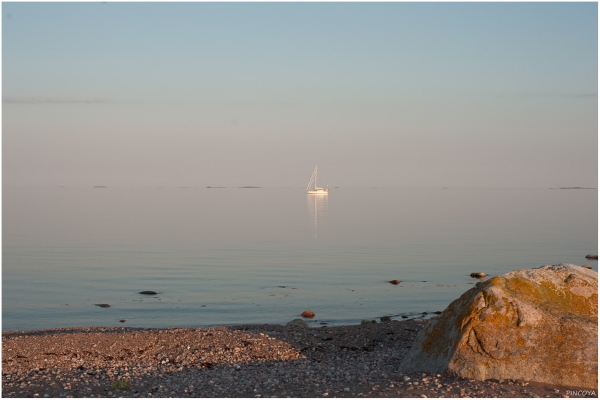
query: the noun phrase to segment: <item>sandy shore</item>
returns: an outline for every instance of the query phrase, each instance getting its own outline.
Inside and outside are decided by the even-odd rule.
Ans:
[[[97,328],[74,328],[19,332],[4,332],[2,336],[2,397],[307,397],[597,397],[598,389],[569,388],[529,382],[503,381],[473,381],[438,375],[414,374],[406,375],[399,373],[398,366],[409,350],[416,335],[425,322],[415,320],[351,326],[311,328],[287,327],[276,325],[252,325],[231,327],[167,329]]]

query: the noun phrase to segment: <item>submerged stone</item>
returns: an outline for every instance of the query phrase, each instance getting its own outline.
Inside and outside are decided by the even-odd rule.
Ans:
[[[294,319],[286,324],[286,326],[296,326],[306,328],[308,328],[308,325],[304,320],[300,319]]]

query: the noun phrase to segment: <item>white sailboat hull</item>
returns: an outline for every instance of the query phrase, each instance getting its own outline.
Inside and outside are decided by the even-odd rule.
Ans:
[[[307,194],[316,194],[316,195],[320,194],[324,195],[328,195],[328,189],[319,189],[315,190],[309,190],[308,189]]]

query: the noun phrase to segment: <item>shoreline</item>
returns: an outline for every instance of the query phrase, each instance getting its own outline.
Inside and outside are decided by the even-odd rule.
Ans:
[[[427,321],[411,320],[372,324],[309,328],[275,325],[246,325],[204,328],[131,328],[127,327],[63,328],[27,331],[8,331],[2,333],[2,397],[279,397],[584,397],[597,397],[597,388],[563,387],[539,383],[514,381],[476,381],[435,374],[403,374],[397,368],[410,349],[414,339]]]

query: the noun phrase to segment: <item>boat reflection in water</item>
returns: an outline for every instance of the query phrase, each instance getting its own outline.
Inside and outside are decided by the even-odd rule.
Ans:
[[[313,224],[314,228],[314,238],[317,239],[317,230],[319,225],[323,226],[323,225],[327,224],[328,207],[328,203],[329,195],[310,195],[310,194],[305,197],[307,197],[307,206],[310,218]]]

